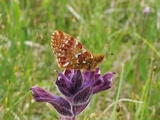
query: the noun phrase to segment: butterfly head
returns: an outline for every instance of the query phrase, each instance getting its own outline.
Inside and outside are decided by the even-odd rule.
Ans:
[[[95,58],[94,58],[97,63],[101,63],[104,59],[104,55],[103,54],[95,56]]]
[[[85,71],[86,70],[94,70],[97,66],[97,65],[103,61],[104,59],[104,55],[93,55],[95,56],[91,59],[86,61],[88,61],[88,63],[86,63]]]

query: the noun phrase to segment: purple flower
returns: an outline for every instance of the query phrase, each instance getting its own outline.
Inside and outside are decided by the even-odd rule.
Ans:
[[[150,7],[146,7],[145,9],[144,7],[143,13],[146,14],[150,12]]]
[[[57,86],[57,87],[63,96],[64,97],[60,97],[56,96],[49,92],[37,86],[32,87],[31,89],[33,93],[33,96],[36,102],[47,102],[51,104],[56,110],[59,113],[60,117],[61,120],[75,120],[76,116],[84,110],[89,103],[91,99],[92,95],[110,88],[112,83],[112,81],[113,75],[116,73],[111,72],[107,72],[105,75],[101,76],[99,67],[94,71],[88,71],[82,72],[79,70],[65,70],[64,73],[58,72],[57,70],[58,75],[57,79],[55,83]]]

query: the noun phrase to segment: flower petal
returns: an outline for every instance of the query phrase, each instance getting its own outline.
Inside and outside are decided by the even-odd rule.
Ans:
[[[74,115],[78,115],[80,113],[86,108],[90,101],[86,102],[85,104],[81,105],[74,105],[73,107]]]
[[[95,71],[85,71],[83,74],[84,82],[82,86],[83,86],[83,88],[87,87],[88,86],[92,86],[94,84],[95,78]]]
[[[75,70],[65,69],[64,71],[64,75],[70,80],[74,74]]]
[[[98,85],[102,83],[103,82],[104,82],[103,78],[100,73],[100,69],[98,68],[97,67],[95,74],[95,81],[93,85],[93,87]]]
[[[73,116],[71,111],[71,107],[69,102],[63,98],[61,97],[56,96],[49,92],[37,86],[33,86],[31,89],[33,93],[33,96],[36,102],[47,102],[51,104],[57,111],[59,114],[66,116]]]
[[[81,91],[78,92],[73,98],[73,105],[82,105],[88,102],[89,100],[90,102],[90,98],[91,100],[93,89],[92,91],[92,86],[89,86],[87,87]]]
[[[77,91],[81,86],[83,82],[83,79],[82,74],[80,70],[77,70],[73,76],[71,80],[74,87],[74,93],[78,92]]]
[[[73,84],[65,75],[60,72],[58,72],[58,77],[56,81],[56,84],[58,88],[62,94],[68,97],[70,97],[74,95],[74,88]]]
[[[113,72],[109,72],[105,74],[102,78],[99,76],[97,76],[97,77],[95,81],[96,81],[93,86],[93,94],[95,94],[96,93],[110,88],[112,84],[112,80],[113,76],[115,73]]]

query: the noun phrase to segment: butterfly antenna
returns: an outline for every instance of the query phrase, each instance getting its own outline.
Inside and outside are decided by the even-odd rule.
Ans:
[[[101,52],[102,54],[106,55],[106,52],[108,48],[108,41],[107,41]]]

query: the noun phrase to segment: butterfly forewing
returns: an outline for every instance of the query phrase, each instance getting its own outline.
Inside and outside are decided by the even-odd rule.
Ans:
[[[55,55],[56,55],[57,60],[60,67],[70,69],[84,69],[88,70],[93,69],[97,66],[96,65],[102,61],[104,57],[103,55],[97,56],[93,55],[90,51],[85,48],[81,43],[71,36],[61,31],[56,30],[52,35],[51,42],[51,46]]]

